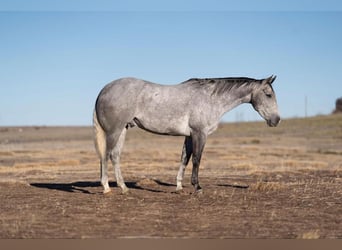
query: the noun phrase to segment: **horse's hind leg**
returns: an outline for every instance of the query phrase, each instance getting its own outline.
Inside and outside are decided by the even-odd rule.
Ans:
[[[121,173],[120,164],[120,157],[123,146],[125,139],[127,128],[124,128],[119,136],[117,140],[115,140],[115,138],[108,143],[107,144],[109,155],[110,158],[114,167],[115,173],[116,178],[118,186],[120,186],[122,190],[122,193],[127,193],[128,189],[124,182],[124,180]]]
[[[110,192],[111,192],[111,190],[109,186],[108,179],[108,171],[107,162],[107,158],[101,158],[100,162],[101,174],[101,183],[103,187],[104,188],[103,193],[106,194]]]
[[[108,160],[106,142],[106,134],[100,125],[97,118],[96,111],[94,111],[93,122],[94,120],[94,126],[95,144],[96,150],[99,156],[100,160],[100,170],[101,174],[100,179],[101,179],[101,183],[104,189],[103,193],[108,193],[111,191],[108,183],[107,162]]]
[[[176,191],[179,191],[183,189],[182,185],[182,181],[184,177],[184,175],[185,169],[189,162],[190,158],[192,154],[192,141],[191,137],[186,136],[185,139],[183,146],[182,154],[181,159],[181,164],[178,172],[177,179],[177,186]]]

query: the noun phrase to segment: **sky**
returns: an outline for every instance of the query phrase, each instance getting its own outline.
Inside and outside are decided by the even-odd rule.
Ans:
[[[0,2],[0,126],[49,125],[91,125],[93,108],[97,95],[104,85],[118,78],[130,76],[164,84],[176,84],[193,77],[230,77],[241,76],[261,79],[273,75],[278,75],[274,85],[281,117],[285,118],[309,116],[332,113],[336,99],[342,96],[342,81],[340,76],[342,69],[342,5],[335,1],[326,1],[324,6],[315,1],[281,1],[272,5],[270,0],[259,1],[258,5],[253,5],[256,1],[238,1],[249,4],[244,7],[237,4],[226,5],[237,1],[210,1],[210,5],[202,1],[173,1],[161,6],[160,1],[137,1],[135,5],[127,5],[133,1],[95,1],[101,4],[94,6],[93,1],[67,1],[36,1],[25,1],[13,0]],[[245,104],[227,113],[222,119],[229,122],[263,120],[250,105]]]

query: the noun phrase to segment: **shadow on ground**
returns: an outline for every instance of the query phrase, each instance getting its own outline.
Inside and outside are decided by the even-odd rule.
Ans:
[[[94,192],[89,191],[89,188],[94,188],[101,187],[101,183],[97,181],[94,182],[90,181],[78,181],[80,182],[64,183],[32,183],[29,185],[34,187],[46,189],[62,191],[67,192],[80,192],[86,194],[94,194]],[[148,187],[144,187],[139,184],[140,183],[135,181],[133,182],[125,182],[126,186],[131,189],[142,190],[148,191],[150,192],[161,193],[166,191],[164,191]],[[165,182],[158,180],[152,180],[159,186],[171,187],[176,186],[176,185]],[[117,182],[111,182],[109,183],[110,187],[118,187]]]

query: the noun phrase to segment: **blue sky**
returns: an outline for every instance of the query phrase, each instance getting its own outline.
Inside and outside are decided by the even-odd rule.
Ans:
[[[298,6],[292,10],[281,11],[282,6],[265,6],[266,12],[259,6],[256,12],[235,7],[231,10],[222,6],[220,11],[208,8],[191,10],[188,3],[184,8],[171,11],[151,5],[151,12],[146,5],[133,11],[125,5],[117,5],[119,11],[111,4],[106,12],[98,6],[97,11],[90,11],[91,7],[86,0],[74,7],[45,5],[40,1],[34,1],[37,5],[20,5],[20,9],[15,9],[15,1],[0,7],[0,126],[17,125],[90,125],[93,107],[98,93],[105,84],[120,77],[132,76],[160,83],[175,84],[192,77],[211,77],[246,76],[256,78],[264,78],[274,74],[278,77],[274,84],[280,112],[284,118],[305,116],[305,96],[308,101],[308,115],[327,114],[333,110],[337,98],[342,96],[342,83],[340,74],[342,69],[342,11],[332,11],[326,6],[327,11],[320,11],[319,6],[311,5],[310,11],[303,11],[305,6]],[[223,121],[250,120],[262,120],[250,105],[244,105],[224,115]]]

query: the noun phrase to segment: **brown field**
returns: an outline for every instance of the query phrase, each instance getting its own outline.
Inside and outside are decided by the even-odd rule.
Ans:
[[[284,120],[278,128],[269,128],[262,122],[224,124],[208,139],[200,169],[200,183],[204,190],[201,195],[192,195],[193,189],[190,184],[191,164],[187,169],[184,182],[186,192],[175,194],[175,178],[178,168],[183,138],[153,135],[137,129],[131,129],[128,133],[122,157],[122,172],[131,193],[123,196],[116,185],[112,168],[110,174],[113,193],[104,196],[99,181],[99,166],[92,140],[92,130],[88,127],[0,127],[0,238],[342,238],[342,115]]]

